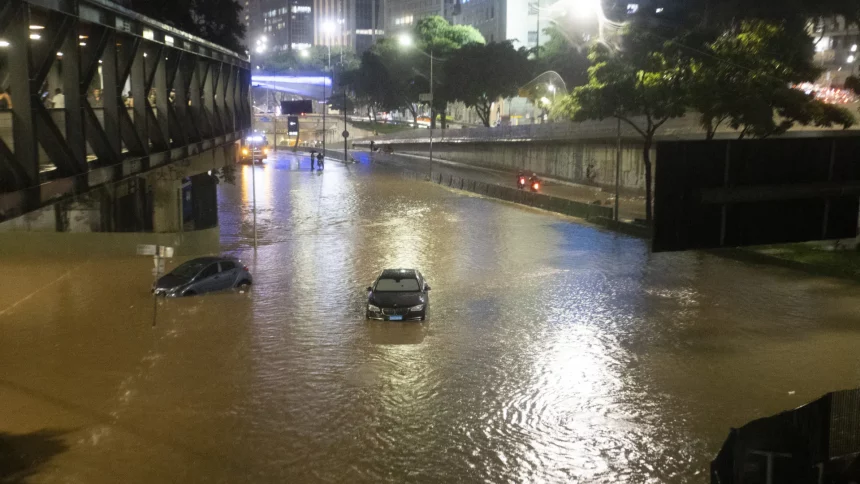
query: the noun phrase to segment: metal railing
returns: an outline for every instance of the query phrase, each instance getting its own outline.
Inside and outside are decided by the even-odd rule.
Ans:
[[[597,121],[575,122],[560,122],[511,126],[461,128],[457,129],[436,130],[434,134],[434,143],[455,143],[559,141],[601,141],[616,140],[619,135],[616,118]],[[691,114],[680,118],[667,120],[656,132],[655,141],[705,139],[705,132],[701,127],[696,115]],[[412,129],[374,137],[375,142],[384,144],[413,143],[429,143],[429,132],[425,129]],[[788,136],[798,135],[802,132],[814,135],[826,132],[830,134],[842,132],[857,134],[858,129],[844,130],[840,128],[818,128],[806,126],[796,126],[789,132]],[[620,136],[626,142],[642,142],[642,136],[628,124],[622,122]],[[730,138],[739,136],[739,131],[724,126],[717,133],[718,138]],[[356,140],[357,144],[367,144],[371,138]],[[642,119],[635,120],[642,126]]]

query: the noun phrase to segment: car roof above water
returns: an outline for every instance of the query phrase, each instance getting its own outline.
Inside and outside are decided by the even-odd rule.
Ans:
[[[228,260],[233,261],[237,260],[231,257],[211,256],[206,256],[204,257],[200,257],[187,261],[190,262],[209,263],[223,261]]]
[[[386,269],[382,271],[381,278],[390,278],[394,279],[411,278],[417,278],[416,271],[415,269]]]

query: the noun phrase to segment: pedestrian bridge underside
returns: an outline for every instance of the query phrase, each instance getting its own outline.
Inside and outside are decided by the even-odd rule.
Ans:
[[[209,157],[221,164],[233,159],[236,143],[251,126],[249,99],[250,72],[248,58],[104,0],[6,0],[0,7],[0,222],[108,185],[136,186],[140,179],[170,170],[180,161],[189,166],[212,166],[199,160]],[[142,189],[156,190],[152,182]],[[183,177],[197,175],[184,170]]]

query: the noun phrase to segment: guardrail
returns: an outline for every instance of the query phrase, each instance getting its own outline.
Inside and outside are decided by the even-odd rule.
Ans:
[[[561,141],[592,140],[597,141],[616,140],[619,135],[624,142],[642,142],[642,135],[625,122],[621,122],[620,131],[616,119],[606,119],[601,121],[571,122],[560,122],[514,126],[480,127],[453,129],[433,129],[433,143],[475,143],[490,142],[497,143],[542,141],[546,142]],[[696,115],[689,115],[682,117],[668,120],[658,129],[654,141],[685,140],[705,139],[705,132],[701,127]],[[429,129],[414,129],[378,136],[371,138],[378,144],[420,143],[429,143]],[[835,133],[843,133],[856,136],[860,131],[856,129],[846,130],[835,128],[819,128],[804,126],[798,126],[782,136],[821,136],[823,132],[830,137]],[[716,138],[737,138],[739,131],[725,128],[718,131]],[[367,145],[371,137],[354,141],[359,145]],[[641,123],[641,119],[634,120]]]

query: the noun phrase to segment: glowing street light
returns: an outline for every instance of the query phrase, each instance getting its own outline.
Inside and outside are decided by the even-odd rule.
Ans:
[[[335,30],[336,27],[333,21],[326,21],[323,25],[323,31],[329,34],[332,34]]]
[[[429,102],[430,106],[431,120],[429,128],[429,179],[432,179],[433,155],[433,127],[435,123],[435,114],[433,110],[434,94],[434,57],[432,47],[429,53],[425,52],[420,48],[415,48],[421,53],[430,58],[429,97],[420,100]],[[411,36],[405,33],[398,35],[398,43],[404,50],[413,48],[413,40]]]
[[[599,15],[602,11],[600,0],[573,0],[570,4],[572,14],[576,17],[581,19],[594,17]]]
[[[309,50],[307,49],[304,49],[300,50],[300,55],[301,57],[306,59],[310,57]]]

